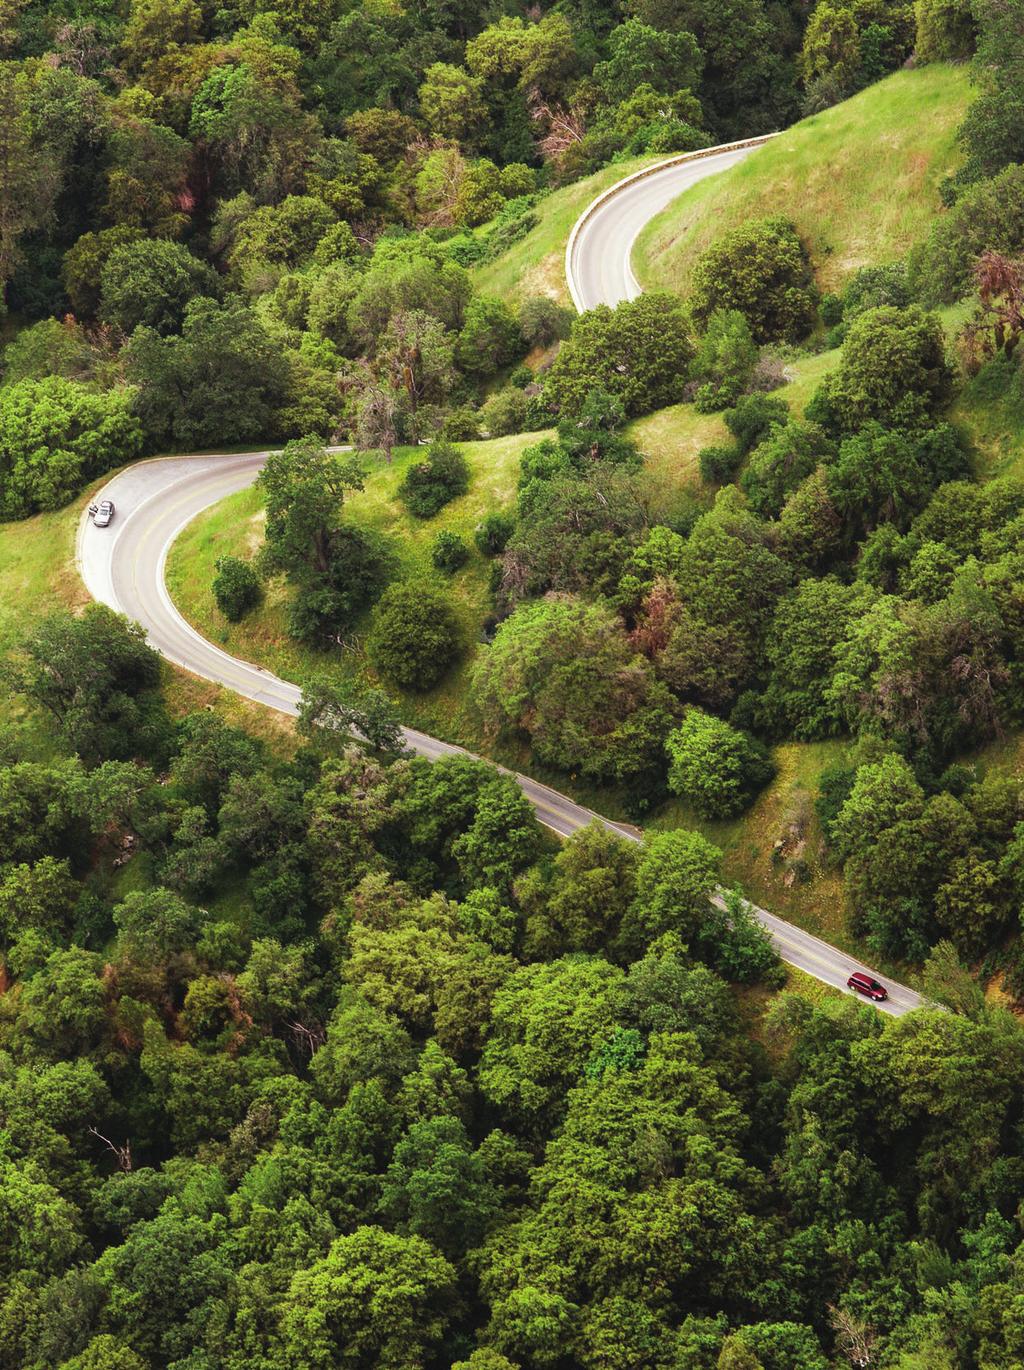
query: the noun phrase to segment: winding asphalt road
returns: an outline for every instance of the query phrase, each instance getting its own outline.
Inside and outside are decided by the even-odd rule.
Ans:
[[[140,462],[116,474],[94,498],[112,498],[117,511],[111,527],[97,530],[85,515],[78,532],[77,557],[82,578],[93,597],[142,624],[152,645],[170,661],[253,701],[295,716],[301,695],[300,688],[222,650],[192,629],[172,603],[165,582],[166,557],[179,533],[202,511],[252,484],[266,459],[267,451],[243,454],[171,457]],[[671,167],[623,186],[613,198],[603,200],[573,235],[573,256],[585,266],[580,285],[588,305],[603,300],[613,304],[638,292],[628,267],[628,253],[640,225],[688,185],[744,156],[746,149]],[[763,909],[750,906],[784,960],[827,984],[844,990],[851,970],[865,968],[845,953]],[[642,842],[642,834],[629,826],[614,824],[528,776],[514,776],[545,826],[565,837],[596,819],[628,840]],[[466,751],[411,729],[403,729],[407,747],[431,759]],[[897,1016],[923,1004],[920,994],[886,979],[890,997],[883,1010]],[[600,261],[617,261],[619,276],[603,274]]]
[[[573,302],[580,312],[603,303],[611,306],[637,297],[643,291],[632,270],[631,257],[637,237],[646,224],[689,187],[743,159],[766,138],[685,159],[675,159],[640,172],[615,185],[588,206],[574,228],[566,250],[566,276]]]

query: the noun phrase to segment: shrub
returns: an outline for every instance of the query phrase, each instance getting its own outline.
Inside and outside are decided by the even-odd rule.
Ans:
[[[702,449],[699,455],[699,469],[702,480],[711,484],[724,484],[733,478],[742,460],[743,454],[741,448],[735,445],[711,445]]]
[[[974,50],[977,31],[970,0],[916,0],[915,9],[916,30],[915,53],[919,63],[963,60],[971,56]]]
[[[634,417],[681,400],[693,352],[689,323],[677,300],[667,294],[645,293],[636,299],[619,304],[614,311],[603,305],[579,315],[550,369],[545,393],[560,413],[579,414],[593,390],[602,388],[621,399],[627,416]]]
[[[691,369],[692,378],[703,382],[695,397],[695,407],[700,414],[714,412],[735,403],[748,381],[758,358],[758,351],[745,316],[738,310],[714,311],[698,345]]]
[[[212,584],[213,593],[219,608],[229,621],[236,622],[259,604],[263,593],[259,577],[251,564],[231,556],[216,560],[215,564],[216,574]]]
[[[460,535],[448,530],[442,530],[435,538],[431,548],[431,559],[435,568],[446,574],[452,574],[465,564],[469,555],[469,549],[465,541]]]
[[[1011,164],[992,178],[967,188],[954,206],[934,223],[926,239],[910,255],[910,282],[915,295],[928,306],[955,302],[971,289],[973,263],[987,249],[1010,255],[1019,254],[1024,248],[1024,166]]]
[[[523,301],[519,314],[519,324],[524,341],[528,347],[538,346],[547,347],[558,341],[568,337],[575,316],[573,312],[547,296],[532,296]]]
[[[463,455],[451,442],[440,438],[434,440],[427,449],[427,460],[410,465],[397,493],[413,516],[424,519],[432,517],[450,501],[465,493],[469,484],[469,468]]]
[[[537,183],[536,172],[521,161],[507,164],[499,171],[499,192],[508,200],[529,196],[536,190]]]
[[[696,708],[690,708],[680,727],[668,735],[666,746],[670,760],[668,780],[670,789],[689,803],[701,816],[718,818],[735,815],[747,806],[754,795],[774,774],[774,768],[765,748],[748,734],[739,731],[724,721]]]
[[[838,368],[821,383],[806,411],[807,417],[839,431],[851,432],[874,420],[889,427],[914,426],[927,422],[950,397],[952,376],[945,358],[945,339],[940,319],[916,306],[903,310],[884,305],[859,315],[850,326]]]
[[[701,255],[693,270],[690,304],[696,322],[705,326],[717,310],[738,310],[745,316],[756,342],[799,341],[813,326],[817,295],[806,251],[793,225],[782,217],[772,216],[751,221],[728,232]]]
[[[773,399],[759,393],[741,397],[733,408],[725,412],[724,419],[728,430],[736,439],[742,455],[749,452],[758,444],[773,426],[785,423],[789,417],[788,403],[780,398]]]
[[[440,436],[452,442],[477,441],[480,436],[479,421],[475,410],[466,404],[450,410],[443,418],[440,428]]]
[[[459,654],[460,643],[459,624],[444,593],[426,584],[407,581],[394,584],[385,591],[374,612],[372,626],[366,642],[367,653],[377,670],[403,688],[420,691],[430,689],[439,681]]]
[[[845,287],[842,297],[842,317],[848,324],[856,316],[870,309],[885,305],[901,308],[907,307],[912,300],[906,265],[901,262],[863,267],[855,273]]]
[[[526,430],[530,401],[523,391],[513,386],[506,386],[488,399],[480,410],[480,426],[490,437],[501,437]]]
[[[483,555],[491,557],[496,556],[503,552],[515,526],[513,515],[504,512],[492,511],[486,515],[474,530],[474,540],[477,547]]]

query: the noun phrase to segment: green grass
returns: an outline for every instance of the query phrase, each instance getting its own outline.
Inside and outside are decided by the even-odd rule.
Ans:
[[[401,697],[403,721],[432,734],[468,746],[481,746],[481,725],[468,699],[468,679],[477,650],[482,624],[491,608],[488,588],[491,563],[472,546],[473,529],[487,511],[513,505],[521,450],[540,436],[532,434],[463,445],[472,472],[469,493],[446,506],[435,518],[423,521],[411,517],[396,495],[407,466],[418,457],[417,449],[397,449],[392,467],[377,466],[369,472],[365,490],[350,497],[346,507],[351,518],[392,538],[403,576],[424,576],[444,586],[460,619],[465,650],[460,661],[439,686],[423,695],[405,691]],[[288,635],[286,621],[290,591],[282,578],[270,582],[264,604],[238,624],[229,624],[216,606],[211,589],[216,559],[225,554],[251,556],[262,543],[264,514],[261,491],[252,487],[220,503],[191,523],[175,544],[168,562],[168,588],[182,612],[198,629],[232,653],[261,664],[285,678],[299,683],[314,669],[373,679],[373,672],[358,646],[367,622],[358,625],[352,649],[343,652],[319,653],[303,647]],[[452,577],[441,576],[430,564],[430,544],[442,528],[461,534],[472,547],[469,563]]]
[[[13,523],[0,524],[0,650],[7,650],[21,637],[27,627],[49,609],[62,604],[78,608],[89,600],[75,568],[75,538],[84,497],[67,508]]]
[[[564,252],[574,223],[590,201],[605,189],[632,172],[661,159],[657,157],[645,156],[626,160],[604,168],[580,181],[552,192],[541,200],[535,210],[540,222],[529,234],[496,259],[473,268],[471,274],[477,290],[515,302],[534,295],[547,295],[567,306],[571,304],[564,272]],[[479,232],[487,232],[487,224]]]
[[[696,184],[644,228],[634,251],[634,266],[641,283],[685,295],[688,279],[698,255],[730,227],[751,218],[779,212],[792,220],[809,248],[819,282],[824,290],[835,290],[858,267],[898,259],[923,236],[940,207],[938,184],[959,163],[955,132],[972,95],[966,68],[939,64],[897,73],[831,109],[803,120],[723,174]]]
[[[990,364],[964,386],[954,406],[952,417],[969,435],[976,452],[976,474],[983,479],[1009,475],[1024,478],[1024,395],[1019,364],[998,361]]]
[[[65,509],[16,522],[0,524],[0,658],[10,651],[44,614],[61,606],[80,608],[89,600],[75,567],[75,539],[81,509],[88,496],[84,496]],[[14,729],[19,751],[41,760],[53,754],[52,736],[46,722],[11,691],[0,672],[0,724]]]

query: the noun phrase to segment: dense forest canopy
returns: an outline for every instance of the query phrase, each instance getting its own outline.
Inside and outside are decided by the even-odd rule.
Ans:
[[[1024,1357],[1024,946],[1024,789],[1013,752],[1024,715],[1024,481],[1017,466],[982,469],[965,413],[984,413],[1013,434],[1024,399],[1024,5],[1021,0],[566,0],[558,5],[150,0],[0,0],[0,521],[61,509],[115,466],[153,452],[278,443],[259,475],[258,535],[217,559],[211,591],[222,626],[275,624],[309,672],[295,733],[269,743],[178,688],[137,627],[97,604],[77,614],[25,601],[0,684],[0,1085],[0,1370],[1017,1370]],[[833,294],[785,210],[722,227],[679,296],[656,293],[574,317],[552,293],[486,294],[474,271],[524,242],[565,187],[618,163],[782,128],[869,87],[909,61],[970,63],[975,91],[933,222],[909,255],[853,267]],[[834,745],[815,782],[814,809],[850,944],[920,983],[930,1004],[892,1019],[787,974],[739,890],[721,898],[724,832],[772,781],[779,751]],[[410,702],[455,689],[456,671],[481,738],[604,796],[651,829],[636,843],[598,821],[558,845],[510,776],[465,755],[430,764],[403,751],[400,723]],[[671,511],[656,508],[634,420],[668,407],[721,424]],[[444,521],[481,484],[478,438],[523,435],[505,495],[462,535]],[[377,471],[388,471],[417,557],[359,505]],[[806,361],[820,367],[800,403],[785,385]],[[467,629],[465,584],[482,581],[486,607]]]

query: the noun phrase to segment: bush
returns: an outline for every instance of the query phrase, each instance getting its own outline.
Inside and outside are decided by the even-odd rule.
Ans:
[[[440,436],[451,442],[477,441],[480,436],[479,421],[475,410],[466,404],[450,410],[444,417],[440,427]]]
[[[853,432],[873,420],[890,427],[917,426],[928,422],[950,397],[952,376],[945,358],[945,339],[940,319],[916,306],[903,310],[883,305],[859,315],[850,326],[838,368],[823,380],[806,411],[808,418],[840,432]]]
[[[474,530],[474,540],[477,547],[484,556],[494,557],[503,552],[514,530],[515,522],[511,514],[495,511],[487,514]]]
[[[439,532],[431,546],[431,560],[436,569],[446,574],[452,574],[465,564],[469,555],[469,549],[462,536],[447,530]]]
[[[806,251],[793,225],[782,217],[774,216],[754,220],[728,232],[701,255],[693,270],[690,304],[696,322],[705,326],[717,310],[737,310],[745,316],[756,342],[800,341],[813,327],[817,296]]]
[[[773,399],[759,393],[742,397],[733,408],[725,412],[724,419],[729,432],[736,438],[741,454],[751,451],[775,425],[785,424],[789,417],[788,403],[780,398]]]
[[[691,378],[704,382],[695,395],[695,407],[699,413],[709,413],[734,405],[748,381],[758,358],[758,351],[745,316],[737,310],[717,311],[711,315],[704,336],[700,339],[691,369]]]
[[[460,642],[459,626],[453,610],[444,594],[429,585],[407,581],[390,586],[382,596],[375,610],[365,649],[378,672],[403,688],[420,691],[430,689],[439,681],[459,654]]]
[[[712,818],[730,817],[740,812],[749,804],[754,794],[774,775],[774,768],[765,748],[748,734],[739,731],[724,721],[697,708],[691,708],[678,729],[669,734],[665,744],[670,760],[668,780],[670,789],[690,804],[702,816]]]
[[[535,171],[522,162],[513,162],[503,167],[499,174],[499,191],[508,201],[531,195],[537,189],[537,179]]]
[[[499,437],[526,431],[530,401],[523,391],[513,386],[507,386],[488,399],[482,407],[479,416],[480,426],[491,437]]]
[[[620,399],[629,418],[681,401],[693,352],[689,322],[678,301],[666,294],[646,293],[636,299],[620,303],[614,311],[603,305],[579,315],[548,373],[546,395],[560,414],[578,415],[594,390],[601,388]]]
[[[965,60],[973,54],[977,31],[972,12],[971,0],[916,0],[915,9],[916,30],[915,54],[919,63]]]
[[[427,449],[427,460],[410,465],[397,493],[413,516],[424,519],[432,517],[450,501],[465,493],[469,485],[469,467],[460,451],[449,441],[440,438],[434,440]]]
[[[993,178],[967,188],[955,205],[935,222],[924,242],[913,250],[910,257],[910,283],[916,297],[929,306],[955,302],[971,289],[973,263],[986,248],[1011,256],[1024,252],[1024,165],[1010,165]]]
[[[259,577],[251,564],[231,556],[216,560],[215,564],[216,574],[212,584],[213,593],[219,608],[229,621],[237,622],[248,612],[257,606],[262,598],[262,587]]]
[[[889,264],[863,267],[856,272],[847,284],[842,294],[842,317],[848,324],[856,316],[870,309],[886,305],[905,309],[912,300],[906,265],[901,262]]]
[[[699,469],[702,480],[711,484],[723,484],[733,479],[744,456],[741,448],[735,445],[711,445],[702,449],[699,455]]]
[[[568,337],[575,316],[572,310],[560,305],[548,296],[533,296],[524,300],[520,308],[519,323],[524,341],[528,347],[540,346],[547,347]]]

